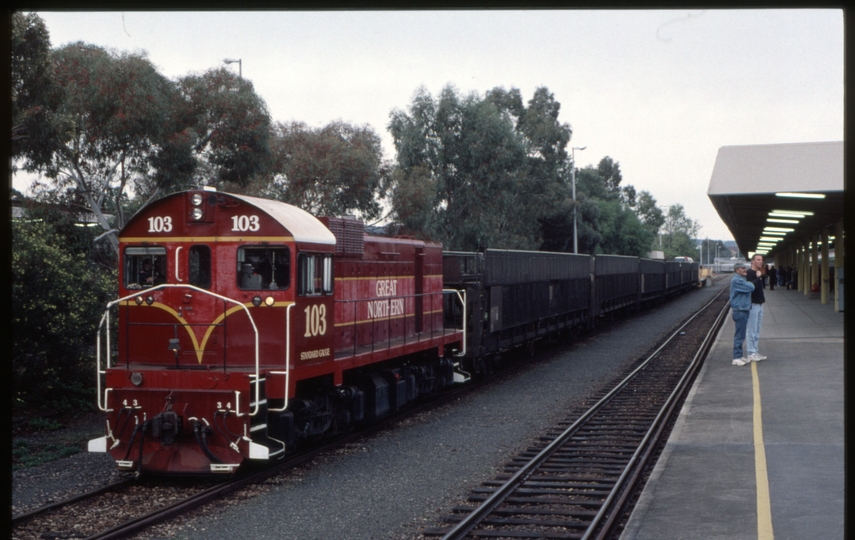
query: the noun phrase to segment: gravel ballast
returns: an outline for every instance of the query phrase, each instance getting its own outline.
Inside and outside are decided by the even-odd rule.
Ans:
[[[419,538],[421,529],[434,525],[454,505],[463,503],[469,490],[494,477],[504,464],[566,415],[579,402],[650,349],[672,327],[710,299],[724,285],[693,291],[630,319],[615,324],[573,344],[550,349],[533,364],[513,374],[502,376],[480,391],[429,412],[400,421],[395,427],[346,446],[257,489],[259,496],[238,496],[205,507],[176,522],[153,528],[137,538],[231,539],[406,539]],[[83,454],[13,473],[14,515],[29,505],[42,504],[79,485],[83,477],[90,483],[109,483],[117,478],[108,456]]]

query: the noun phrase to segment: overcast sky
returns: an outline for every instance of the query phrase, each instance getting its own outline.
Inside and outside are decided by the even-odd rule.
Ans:
[[[682,203],[688,216],[700,221],[702,238],[733,239],[706,196],[718,148],[723,146],[843,140],[843,10],[490,11],[320,12],[39,12],[47,25],[54,48],[78,40],[122,51],[143,51],[164,75],[172,79],[222,66],[224,58],[242,59],[242,72],[266,103],[274,121],[299,121],[318,127],[335,120],[370,125],[381,136],[387,158],[395,154],[387,128],[390,111],[407,108],[420,85],[436,96],[449,83],[463,93],[483,93],[495,87],[518,88],[527,102],[537,87],[546,86],[561,104],[560,121],[572,125],[571,146],[588,148],[575,152],[578,166],[596,165],[606,155],[619,162],[625,183],[651,192],[661,206]]]

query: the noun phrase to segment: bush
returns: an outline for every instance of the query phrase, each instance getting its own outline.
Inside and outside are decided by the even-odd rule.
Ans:
[[[93,403],[95,374],[94,353],[97,326],[106,303],[115,291],[115,268],[106,270],[103,264],[95,264],[91,258],[92,234],[79,227],[67,216],[36,216],[33,212],[28,220],[15,220],[12,224],[13,241],[12,264],[13,280],[12,289],[13,381],[15,409],[26,408],[46,409]]]

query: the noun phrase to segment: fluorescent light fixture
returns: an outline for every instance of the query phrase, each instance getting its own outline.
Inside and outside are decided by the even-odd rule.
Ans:
[[[767,218],[767,222],[774,223],[781,223],[798,224],[799,222],[798,220],[784,219],[771,218]]]
[[[796,210],[785,210],[775,209],[771,211],[772,213],[783,214],[795,215],[802,216],[813,216],[815,212]]]
[[[806,216],[802,214],[788,213],[782,213],[770,212],[768,216],[772,217],[785,218],[803,219]]]
[[[810,193],[788,192],[780,192],[775,195],[781,197],[798,198],[819,199],[823,199],[827,196],[825,194],[817,193]]]
[[[766,241],[776,243],[781,241],[782,239],[783,238],[768,237],[764,237],[766,236],[760,238],[761,241]]]
[[[779,236],[781,237],[786,236],[787,233],[768,230],[764,229],[762,233],[762,234],[772,236]]]
[[[767,226],[764,230],[764,232],[767,231],[788,232],[794,232],[795,229],[792,228],[774,227]]]

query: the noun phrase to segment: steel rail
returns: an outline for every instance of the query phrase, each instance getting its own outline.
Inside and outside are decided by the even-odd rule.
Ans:
[[[610,402],[612,398],[625,388],[630,382],[658,356],[660,352],[674,340],[683,330],[686,326],[702,313],[722,295],[722,291],[684,322],[652,353],[637,367],[610,391],[584,413],[570,426],[513,475],[489,497],[443,536],[441,540],[460,540],[464,538],[512,493],[545,461],[570,439],[585,422]]]
[[[581,540],[588,540],[592,538],[595,531],[599,528],[598,540],[604,539],[611,531],[620,512],[652,456],[655,447],[661,438],[669,419],[673,416],[677,406],[688,391],[707,354],[711,347],[729,309],[727,303],[719,313],[692,360],[659,412],[642,440],[595,517],[592,520]],[[607,513],[609,517],[600,529],[600,523]],[[619,500],[615,500],[619,492]]]
[[[346,435],[328,443],[291,457],[280,463],[204,490],[182,501],[177,502],[88,537],[88,540],[111,540],[125,538],[148,527],[167,520],[237,490],[259,482],[310,461],[320,455],[385,429],[390,425],[412,415],[431,410],[458,399],[463,395],[477,390],[490,383],[493,379],[489,378],[443,393],[437,398],[406,409],[401,412],[370,425],[359,431]],[[521,366],[509,366],[504,370],[498,371],[497,374],[505,373]]]
[[[59,501],[44,506],[13,517],[12,522],[13,527],[24,523],[32,518],[42,514],[86,499],[92,497],[132,484],[139,479],[135,477],[123,479],[81,494]]]

